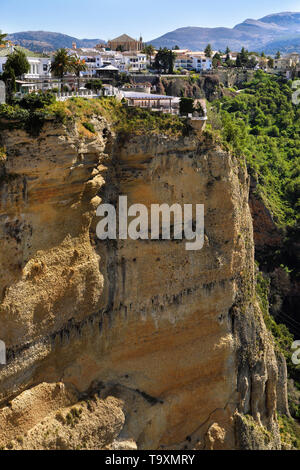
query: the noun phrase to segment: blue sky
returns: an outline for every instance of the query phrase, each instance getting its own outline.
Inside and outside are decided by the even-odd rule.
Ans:
[[[0,28],[5,32],[13,32],[31,30],[39,30],[56,31],[80,38],[92,38],[111,39],[123,33],[138,37],[141,32],[145,40],[151,40],[167,32],[183,26],[203,26],[207,27],[222,26],[232,27],[247,18],[253,18],[257,19],[268,14],[284,11],[300,11],[300,0],[179,0],[152,0],[148,1],[136,0],[0,0]]]

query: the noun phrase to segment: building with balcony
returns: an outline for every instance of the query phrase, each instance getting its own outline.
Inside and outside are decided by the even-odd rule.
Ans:
[[[146,108],[159,111],[173,113],[177,114],[179,107],[177,106],[179,102],[179,98],[173,97],[174,96],[158,95],[145,93],[133,91],[122,91],[122,95],[125,100],[129,106],[137,107]]]
[[[189,55],[193,62],[192,69],[198,72],[203,71],[207,71],[212,69],[212,58],[210,58],[206,57],[204,52],[190,52]]]
[[[124,52],[122,55],[123,59],[122,61],[123,69],[124,71],[135,72],[146,70],[149,63],[146,54],[142,53]]]
[[[176,71],[181,69],[189,71],[198,71],[196,72],[211,70],[212,68],[212,59],[206,57],[204,52],[194,52],[187,50],[174,50],[176,57],[174,67]]]

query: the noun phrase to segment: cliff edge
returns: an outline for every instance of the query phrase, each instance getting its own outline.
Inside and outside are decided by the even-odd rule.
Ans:
[[[76,122],[63,125],[48,121],[38,137],[31,137],[22,129],[2,130],[0,143],[5,152],[0,163],[0,338],[7,346],[7,364],[0,367],[0,444],[3,448],[38,449],[281,449],[276,413],[281,362],[276,359],[271,334],[266,330],[255,292],[253,228],[248,202],[249,179],[245,165],[205,136],[123,135],[114,132],[104,117],[94,116],[91,120],[95,132],[80,133]],[[96,208],[102,202],[117,204],[119,195],[127,195],[129,204],[205,204],[205,242],[203,250],[190,252],[185,250],[185,240],[132,240],[100,241],[96,236]]]

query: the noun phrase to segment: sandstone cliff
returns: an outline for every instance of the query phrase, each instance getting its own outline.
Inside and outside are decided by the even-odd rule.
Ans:
[[[0,445],[7,448],[64,449],[92,448],[149,449],[196,449],[281,448],[276,419],[278,367],[271,337],[266,330],[255,295],[253,231],[248,203],[249,179],[244,165],[205,137],[129,136],[121,139],[112,132],[103,118],[92,121],[97,133],[81,137],[75,124],[60,126],[50,122],[45,125],[39,137],[33,138],[21,130],[2,131],[0,145],[5,148],[6,156],[0,164],[0,339],[6,342],[8,361],[6,366],[0,366]],[[205,204],[205,246],[200,252],[185,251],[185,241],[98,241],[95,232],[96,223],[95,210],[101,201],[114,203],[125,193],[129,203],[182,203]]]

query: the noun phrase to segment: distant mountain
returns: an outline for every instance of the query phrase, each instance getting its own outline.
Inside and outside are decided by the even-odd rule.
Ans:
[[[276,40],[269,42],[265,48],[264,49],[266,53],[272,55],[276,54],[277,51],[280,51],[284,53],[289,53],[296,52],[300,53],[300,33],[299,35],[290,37],[290,38],[280,38]]]
[[[27,48],[33,51],[38,52],[51,52],[64,47],[71,48],[73,43],[76,41],[77,47],[93,47],[99,43],[105,43],[105,41],[101,39],[79,39],[64,34],[52,32],[38,31],[29,31],[25,32],[20,32],[8,35],[7,38],[12,41],[16,44]]]
[[[272,14],[264,17],[261,21],[265,22],[263,23],[268,23],[275,24],[282,27],[289,29],[291,31],[295,31],[300,33],[300,13],[298,12],[295,13],[291,12],[281,12],[283,13]]]
[[[177,29],[149,42],[156,47],[166,47],[171,48],[177,45],[181,48],[188,48],[194,50],[203,50],[210,42],[215,50],[223,50],[228,46],[233,50],[240,50],[243,46],[253,51],[264,51],[270,54],[280,50],[283,52],[296,51],[300,51],[299,45],[300,35],[300,12],[284,12],[270,15],[257,20],[248,19],[232,28],[216,28],[186,27]]]

